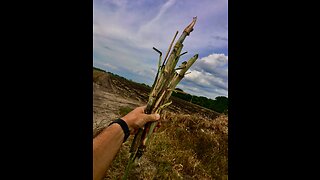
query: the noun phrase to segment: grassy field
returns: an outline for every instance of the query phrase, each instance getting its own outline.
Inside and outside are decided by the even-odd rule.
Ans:
[[[154,135],[151,142],[147,148],[146,152],[135,166],[129,179],[202,179],[227,179],[228,169],[228,127],[227,129],[228,120],[227,116],[223,115],[212,121],[194,116],[186,115],[178,115],[167,111],[162,118],[162,123],[161,127]],[[107,173],[105,179],[119,179],[123,174],[129,158],[129,148],[132,141],[132,136],[128,142],[124,143],[122,148]]]

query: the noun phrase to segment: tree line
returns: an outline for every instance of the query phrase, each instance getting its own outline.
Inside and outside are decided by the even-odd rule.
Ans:
[[[183,92],[183,90],[179,88],[176,88],[177,92],[173,92],[172,95],[172,96],[177,97],[184,100],[201,106],[215,111],[220,113],[224,113],[227,114],[228,112],[228,98],[224,96],[219,96],[214,99],[207,98],[207,97],[191,95]],[[179,92],[180,91],[182,92]]]

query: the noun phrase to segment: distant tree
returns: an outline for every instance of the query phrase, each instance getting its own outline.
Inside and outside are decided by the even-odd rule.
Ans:
[[[93,69],[104,72],[106,72],[106,71],[96,67],[93,67]]]
[[[152,88],[150,86],[144,83],[139,83],[143,86],[148,88]]]
[[[184,100],[201,106],[215,111],[221,113],[223,113],[227,114],[228,110],[228,98],[223,96],[219,96],[214,99],[215,100],[202,96],[198,96],[177,92],[173,92],[172,95],[173,96],[177,97]],[[178,88],[175,89],[184,92],[182,89]]]
[[[179,88],[176,88],[174,89],[179,91],[184,92],[183,90]]]
[[[192,97],[193,96],[189,94],[184,92],[181,88],[176,88],[174,89],[178,91],[177,92],[173,92],[172,95],[173,96],[177,97],[186,101],[190,101]],[[182,91],[184,93],[181,93]],[[180,90],[181,92],[179,92]]]
[[[227,112],[228,106],[228,98],[223,96],[219,96],[215,98],[215,104],[214,108],[218,111],[216,112],[224,113],[222,112]]]

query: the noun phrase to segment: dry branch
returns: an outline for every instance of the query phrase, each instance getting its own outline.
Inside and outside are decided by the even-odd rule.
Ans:
[[[187,61],[183,62],[177,69],[176,65],[179,60],[179,58],[187,52],[180,54],[182,50],[183,46],[183,42],[187,36],[189,36],[192,31],[198,17],[194,17],[192,22],[186,27],[171,51],[172,46],[179,31],[177,31],[169,47],[165,57],[161,66],[161,62],[162,52],[157,49],[153,47],[154,50],[160,54],[159,59],[158,71],[154,82],[152,86],[152,90],[149,96],[149,98],[145,112],[147,114],[157,113],[161,114],[162,110],[171,104],[171,102],[168,102],[173,90],[175,90],[176,86],[182,79],[187,71],[198,58],[198,54],[195,55]],[[133,140],[130,150],[131,155],[124,175],[123,179],[127,179],[129,173],[136,158],[140,158],[143,154],[149,141],[154,129],[159,122],[148,122],[144,127],[139,129]]]

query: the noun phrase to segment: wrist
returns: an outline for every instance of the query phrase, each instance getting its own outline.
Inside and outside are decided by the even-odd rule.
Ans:
[[[130,135],[130,130],[127,124],[123,119],[119,118],[115,120],[110,123],[109,126],[111,126],[113,124],[118,124],[121,128],[124,134],[124,138],[123,142],[125,142]]]
[[[128,127],[131,134],[136,131],[135,130],[135,129],[131,122],[128,118],[124,117],[120,118],[125,121]]]

